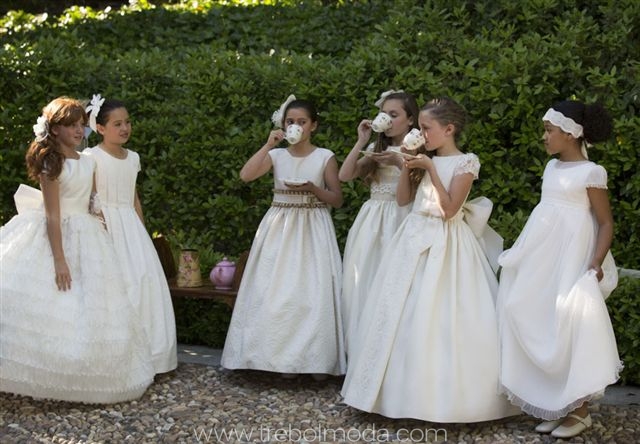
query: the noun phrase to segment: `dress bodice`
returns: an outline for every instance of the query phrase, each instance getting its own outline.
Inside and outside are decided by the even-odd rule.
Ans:
[[[305,157],[298,157],[291,155],[288,149],[282,148],[272,149],[269,153],[272,159],[273,166],[274,188],[287,190],[289,189],[283,182],[288,179],[305,179],[311,181],[317,186],[321,188],[325,188],[324,173],[325,167],[329,159],[335,155],[328,149],[318,147]]]
[[[123,159],[114,157],[102,149],[98,146],[86,149],[84,152],[93,157],[98,166],[96,173],[96,187],[99,191],[101,204],[109,206],[126,207],[132,208],[134,204],[137,174],[140,170],[140,161],[139,156],[135,151],[127,150],[127,157]]]
[[[378,196],[388,196],[395,198],[398,181],[400,176],[400,169],[393,165],[378,165],[377,170],[376,180],[372,182],[370,187],[371,197],[374,198]],[[386,151],[400,152],[400,147],[394,146],[389,146]],[[369,147],[372,148],[373,144]]]
[[[607,177],[606,170],[602,167],[590,161],[564,162],[557,159],[552,159],[547,164],[544,171],[541,198],[541,203],[545,203],[558,204],[586,208],[590,208],[590,203],[586,188],[592,187],[606,189]]]
[[[90,195],[92,190],[93,174],[95,167],[94,160],[83,154],[77,159],[67,158],[64,162],[61,172],[58,178],[59,184],[60,208],[60,214],[64,216],[81,213],[88,213]]]
[[[434,156],[432,159],[438,173],[440,179],[446,190],[450,190],[449,189],[453,176],[468,173],[472,173],[476,179],[480,168],[479,158],[474,154],[468,153],[454,156]],[[437,217],[441,217],[442,215],[436,196],[436,192],[429,174],[426,172],[418,187],[413,206],[413,212],[418,212]]]

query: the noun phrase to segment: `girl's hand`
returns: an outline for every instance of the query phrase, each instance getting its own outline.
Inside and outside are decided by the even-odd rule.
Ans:
[[[357,129],[358,135],[358,141],[364,143],[368,142],[370,138],[372,133],[371,124],[372,120],[365,119],[360,122]]]
[[[589,267],[589,269],[594,269],[592,270],[596,271],[596,276],[599,282],[600,281],[601,281],[603,277],[603,272],[601,266],[596,264],[591,264]]]
[[[386,165],[392,165],[396,166],[400,169],[402,166],[403,158],[395,152],[391,151],[384,151],[370,156],[370,158],[379,164]]]
[[[288,185],[284,184],[289,188],[298,191],[302,191],[313,192],[315,187],[314,183],[312,181],[308,181],[303,184],[297,185]]]
[[[71,287],[71,281],[72,281],[69,269],[65,259],[57,259],[53,261],[56,275],[55,279],[58,290],[63,291],[69,290]]]
[[[285,132],[281,129],[275,129],[271,131],[266,144],[270,149],[275,147],[276,146],[283,140],[285,136]]]
[[[409,158],[405,159],[404,164],[408,169],[421,168],[427,170],[433,165],[432,159],[424,154],[418,154],[415,158],[411,159]]]

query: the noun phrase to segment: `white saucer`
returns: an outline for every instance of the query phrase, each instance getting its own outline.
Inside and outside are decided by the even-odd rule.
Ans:
[[[283,179],[283,183],[288,186],[292,186],[293,187],[303,185],[305,184],[309,181],[305,179],[289,178],[285,178],[287,179]]]

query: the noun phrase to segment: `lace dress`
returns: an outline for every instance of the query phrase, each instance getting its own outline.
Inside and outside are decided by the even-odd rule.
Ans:
[[[345,345],[348,356],[350,339],[357,333],[360,314],[369,291],[369,287],[382,257],[383,250],[390,240],[410,210],[410,205],[400,207],[396,202],[396,190],[400,172],[396,166],[388,165],[379,165],[377,171],[377,180],[370,185],[370,198],[361,207],[349,231],[344,251],[343,266],[342,309],[345,337]],[[388,151],[399,151],[399,147],[388,147]],[[374,146],[370,144],[369,149]]]
[[[345,361],[340,311],[341,259],[329,208],[310,193],[293,191],[283,184],[286,178],[307,179],[324,188],[324,170],[333,153],[327,149],[317,148],[305,157],[294,157],[285,149],[273,149],[269,153],[272,159],[275,186],[273,203],[261,221],[252,245],[238,293],[221,360],[222,366],[232,369],[253,369],[287,373],[322,373],[336,375],[345,374]]]
[[[486,254],[476,235],[483,236],[486,229],[475,218],[476,209],[467,204],[451,219],[443,222],[429,174],[425,175],[418,188],[412,210],[391,240],[382,260],[364,308],[356,343],[352,344],[348,368],[342,392],[346,403],[361,410],[378,413],[393,418],[413,418],[435,422],[473,422],[495,419],[519,412],[498,391],[498,336],[494,297],[497,292],[497,281]],[[448,188],[455,175],[470,173],[477,177],[480,165],[477,157],[473,153],[454,156],[434,157],[433,161],[443,184]],[[466,222],[473,218],[473,228]],[[484,224],[490,214],[484,214]]]
[[[590,161],[564,162],[553,158],[546,166],[543,178],[541,201],[534,209],[513,247],[502,254],[499,259],[502,268],[498,304],[502,350],[501,385],[511,401],[530,414],[548,420],[561,418],[588,400],[601,396],[606,386],[617,381],[621,365],[610,320],[604,299],[617,286],[617,269],[609,252],[603,264],[604,277],[599,284],[594,272],[587,270],[594,251],[597,234],[597,223],[591,210],[587,187],[606,189],[607,175],[605,169]]]
[[[176,331],[173,307],[166,278],[153,243],[146,229],[135,211],[134,202],[137,175],[140,170],[140,161],[138,153],[128,150],[126,159],[118,159],[97,146],[85,150],[96,162],[96,185],[106,223],[120,262],[132,286],[130,293],[133,303],[137,310],[139,322],[143,327],[148,338],[152,361],[156,373],[163,373],[175,369],[177,365]]]
[[[0,229],[0,360],[0,390],[32,397],[91,403],[110,403],[131,400],[140,397],[152,381],[154,374],[144,332],[137,322],[137,316],[127,296],[127,288],[111,242],[100,221],[88,213],[89,201],[95,164],[87,155],[81,155],[79,159],[66,159],[59,178],[62,243],[72,279],[70,291],[59,291],[56,286],[54,266],[40,192],[27,187],[35,197],[29,205],[18,192],[16,203],[21,212]]]

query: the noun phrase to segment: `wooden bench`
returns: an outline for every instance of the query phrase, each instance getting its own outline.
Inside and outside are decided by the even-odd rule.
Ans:
[[[176,284],[176,278],[175,276],[168,279],[169,288],[172,299],[180,298],[207,299],[224,303],[233,309],[240,284],[244,271],[249,252],[246,251],[241,254],[236,262],[236,268],[231,289],[217,289],[210,280],[208,276],[202,276],[203,285],[200,287],[178,287]]]

